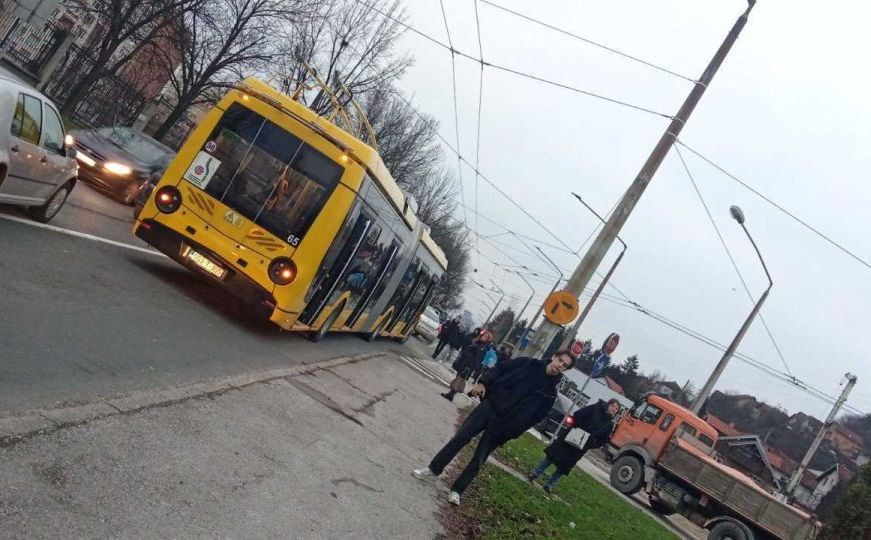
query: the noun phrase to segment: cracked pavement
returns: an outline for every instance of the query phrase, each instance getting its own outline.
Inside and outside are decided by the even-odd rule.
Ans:
[[[442,389],[405,365],[397,356],[390,354],[279,379],[212,396],[194,398],[176,404],[117,415],[26,439],[0,450],[0,536],[7,538],[81,537],[144,538],[238,537],[255,538],[436,538],[445,534],[438,520],[441,490],[411,478],[410,469],[422,466],[453,432],[456,407],[437,395]]]

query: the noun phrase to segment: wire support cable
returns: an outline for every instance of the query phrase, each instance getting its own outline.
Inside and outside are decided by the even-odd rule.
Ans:
[[[612,47],[603,44],[540,20],[497,4],[488,0],[481,0],[481,2],[496,9],[503,11],[553,31],[564,35],[609,52],[667,74],[695,84],[699,82],[696,79],[683,75],[672,70],[637,57]]]
[[[756,300],[753,295],[730,250],[701,192],[699,187],[688,166],[679,147],[675,147],[676,152],[699,200],[717,236],[751,303],[755,304]],[[759,317],[762,324],[784,367],[789,375],[792,376],[792,372],[761,311]]]

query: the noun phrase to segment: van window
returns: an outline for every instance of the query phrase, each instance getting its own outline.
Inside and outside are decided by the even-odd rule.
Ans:
[[[34,144],[39,144],[42,121],[42,112],[41,101],[34,97],[19,92],[17,103],[11,124],[11,134],[16,137]]]
[[[56,112],[48,106],[45,107],[46,113],[43,128],[44,136],[43,147],[55,153],[62,153],[64,135],[63,134],[63,126]]]

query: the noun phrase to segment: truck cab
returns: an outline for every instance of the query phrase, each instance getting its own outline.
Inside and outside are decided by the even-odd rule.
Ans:
[[[676,434],[683,439],[688,440],[703,451],[712,452],[719,435],[713,427],[686,408],[657,395],[650,395],[619,420],[610,441],[611,456],[616,457],[627,452],[634,452],[648,465],[657,462],[671,440]]]

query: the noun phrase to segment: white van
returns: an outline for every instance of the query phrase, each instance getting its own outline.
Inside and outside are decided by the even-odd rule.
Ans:
[[[31,217],[39,222],[48,222],[59,212],[76,182],[78,166],[75,157],[76,150],[68,146],[61,117],[51,100],[36,90],[18,81],[0,74],[0,203],[26,206]]]

